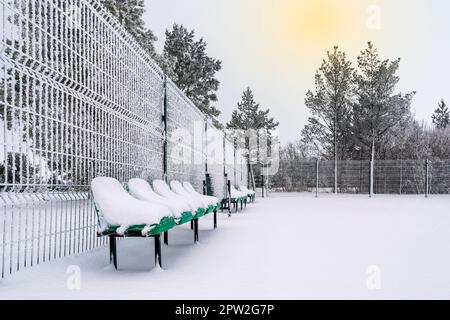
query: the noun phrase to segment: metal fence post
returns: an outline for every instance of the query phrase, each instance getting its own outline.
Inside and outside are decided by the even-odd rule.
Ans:
[[[402,190],[403,178],[403,160],[400,160],[400,183],[399,194],[402,194]]]
[[[163,125],[163,140],[164,138],[163,147],[163,179],[166,183],[167,182],[168,176],[168,163],[167,159],[168,153],[168,111],[167,90],[167,79],[165,75],[164,74],[163,91],[163,113],[162,117]]]
[[[369,165],[370,165],[369,172],[370,176],[369,181],[370,185],[369,186],[369,196],[371,197],[373,196],[374,188],[374,181],[373,166],[373,162],[371,159]]]
[[[316,198],[318,198],[319,184],[319,159],[316,159],[316,194]]]
[[[234,158],[233,164],[234,180],[234,184],[236,184],[237,178],[236,167],[237,163],[236,158],[236,150],[237,152],[236,143],[236,139],[237,138],[233,137],[233,160]]]
[[[205,150],[205,176],[208,172],[208,125],[207,120],[205,120],[204,133],[205,133],[203,141]]]
[[[227,216],[231,217],[231,181],[227,179],[229,178],[227,177],[226,178],[227,180],[226,185],[227,191],[228,203],[228,207],[229,215]]]
[[[429,162],[428,158],[425,162],[425,198],[428,198],[429,190]]]
[[[265,192],[264,188],[265,186],[264,171],[264,167],[265,166],[261,165],[261,177],[262,193],[262,198],[266,197],[265,196]]]
[[[334,194],[337,194],[338,192],[338,162],[335,154],[334,165]]]

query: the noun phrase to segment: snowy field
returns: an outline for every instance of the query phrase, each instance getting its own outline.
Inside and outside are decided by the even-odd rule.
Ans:
[[[109,264],[107,247],[86,253],[57,260],[24,270],[0,281],[0,299],[226,299],[381,299],[450,298],[450,196],[433,196],[426,200],[423,196],[380,196],[370,199],[366,196],[346,195],[322,195],[316,200],[312,194],[272,194],[270,198],[258,199],[243,212],[229,218],[224,214],[219,215],[219,229],[213,230],[212,216],[203,218],[200,223],[200,243],[194,245],[192,233],[187,226],[179,227],[170,232],[170,246],[163,246],[163,270],[153,268],[153,239],[127,239],[118,243],[119,272]],[[67,287],[68,271],[75,270],[71,266],[78,266],[80,271],[80,289]]]

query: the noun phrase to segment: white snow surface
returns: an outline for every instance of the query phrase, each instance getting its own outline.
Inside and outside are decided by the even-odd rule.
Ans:
[[[212,215],[200,218],[200,242],[194,246],[189,225],[179,226],[169,233],[169,246],[162,246],[163,270],[154,268],[153,239],[125,239],[118,242],[118,272],[109,264],[108,249],[104,247],[82,254],[48,262],[23,270],[0,281],[0,299],[223,299],[441,299],[450,299],[450,196],[432,196],[427,199],[421,196],[376,196],[372,199],[361,195],[320,195],[317,199],[311,194],[271,194],[269,198],[258,198],[243,211],[228,217],[225,213],[218,216],[218,229],[213,230]],[[80,289],[70,290],[66,284],[71,281],[73,265],[80,268]],[[371,290],[367,285],[373,266],[379,270],[379,290]]]
[[[135,225],[159,223],[162,217],[173,215],[168,207],[139,200],[130,195],[116,179],[107,177],[97,177],[91,181],[91,187],[95,203],[105,219],[111,225],[119,225],[126,229],[127,226]]]
[[[189,193],[197,196],[204,200],[207,204],[212,205],[216,205],[219,201],[217,197],[204,195],[197,192],[190,182],[185,181],[183,184],[184,189]]]
[[[135,178],[128,181],[128,186],[130,194],[134,197],[141,200],[169,207],[175,217],[181,217],[182,213],[190,210],[189,205],[185,202],[175,199],[171,199],[165,198],[155,193],[151,187],[148,182],[142,179]]]

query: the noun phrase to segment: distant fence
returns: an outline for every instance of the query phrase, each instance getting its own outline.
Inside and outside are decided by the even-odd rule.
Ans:
[[[335,161],[305,161],[299,160],[291,161],[281,160],[279,172],[269,179],[269,185],[272,190],[287,191],[335,192],[335,188],[339,193],[359,193],[366,194],[370,193],[371,175],[371,168],[370,161],[349,160],[345,161],[337,161],[337,171],[335,171]],[[450,194],[450,160],[375,160],[373,167],[373,189],[375,194]]]
[[[135,177],[151,180],[164,178],[190,181],[200,193],[205,179],[211,184],[210,193],[222,198],[226,196],[226,182],[228,178],[235,184],[247,184],[247,168],[241,154],[220,130],[216,129],[181,91],[169,80],[155,63],[124,30],[112,16],[95,0],[34,0],[16,1],[0,0],[0,24],[1,28],[0,69],[0,271],[2,277],[26,267],[64,256],[85,251],[104,244],[105,240],[96,237],[97,221],[89,194],[89,184],[94,176],[112,176],[123,182]]]

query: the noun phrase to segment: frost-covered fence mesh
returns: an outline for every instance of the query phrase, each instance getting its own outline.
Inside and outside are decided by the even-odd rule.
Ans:
[[[226,198],[226,182],[224,178],[225,169],[224,164],[225,164],[224,145],[224,133],[216,128],[211,124],[207,122],[206,138],[207,160],[207,172],[210,179],[210,188],[207,194],[215,196],[220,199]]]
[[[125,184],[130,178],[139,177],[149,181],[164,178],[191,181],[200,192],[207,164],[205,122],[204,116],[169,79],[166,84],[164,74],[156,64],[136,42],[96,0],[0,0],[0,270],[2,277],[26,267],[64,256],[85,251],[104,244],[105,240],[96,237],[97,221],[90,195],[89,184],[95,176],[113,176]],[[213,173],[218,185],[225,185],[224,172],[225,163],[222,157]],[[180,142],[170,136],[176,131],[189,133],[193,140]],[[168,159],[165,173],[164,140],[168,135]],[[162,120],[166,109],[168,133]],[[186,153],[177,154],[177,148],[186,149]],[[220,184],[220,166],[223,176]]]
[[[429,167],[429,192],[433,194],[443,194],[450,193],[450,160],[435,160],[430,162]]]
[[[227,139],[225,139],[224,149],[225,157],[225,172],[227,176],[228,180],[230,180],[232,185],[236,185],[235,163],[235,151],[233,143],[231,142]]]
[[[378,193],[403,193],[408,194],[421,193],[425,193],[428,186],[428,193],[435,194],[446,194],[450,193],[450,160],[428,160],[428,175],[426,160],[387,160],[375,162],[375,191]]]
[[[0,255],[2,276],[28,266],[74,253],[78,253],[102,244],[105,240],[96,238],[96,219],[89,196],[89,182],[93,177],[101,175],[113,176],[124,182],[135,176],[150,179],[162,176],[162,137],[161,114],[163,75],[159,69],[135,42],[96,1],[51,1],[47,0],[17,1],[0,0],[1,46],[0,157],[1,212],[0,221]]]
[[[236,155],[235,159],[236,165],[235,172],[236,170],[236,184],[239,185],[243,185],[244,183],[244,175],[243,173],[245,160],[241,150],[240,149],[236,149]]]
[[[318,178],[318,183],[319,189],[326,191],[333,191],[334,185],[334,161],[321,161],[319,165]]]
[[[170,80],[167,85],[168,117],[168,135],[170,138],[168,152],[168,181],[173,180],[190,181],[197,190],[201,192],[205,175],[206,150],[205,141],[205,117],[183,94]]]
[[[427,186],[429,194],[450,194],[450,160],[438,160],[428,161],[428,171],[426,160],[376,160],[374,163],[373,182],[375,194],[425,194]],[[335,161],[319,161],[317,166],[317,161],[293,160],[281,160],[279,170],[271,180],[272,182],[270,186],[273,190],[286,191],[313,191],[317,189],[321,192],[334,192],[335,186]],[[370,161],[362,160],[345,160],[337,162],[337,191],[343,193],[370,193]]]
[[[337,178],[338,192],[347,193],[369,193],[370,187],[370,161],[363,161],[346,160],[342,161],[338,161],[337,169]],[[334,171],[333,176],[334,178]]]

